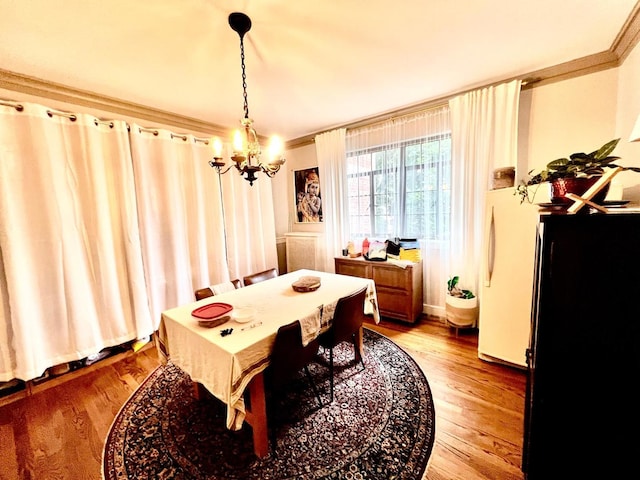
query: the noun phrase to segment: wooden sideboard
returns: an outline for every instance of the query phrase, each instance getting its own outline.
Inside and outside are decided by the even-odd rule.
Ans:
[[[410,264],[404,268],[389,262],[368,261],[361,257],[352,258],[348,257],[335,257],[335,273],[340,274],[369,278],[375,281],[378,302],[381,316],[414,323],[423,310],[423,279],[422,262]]]

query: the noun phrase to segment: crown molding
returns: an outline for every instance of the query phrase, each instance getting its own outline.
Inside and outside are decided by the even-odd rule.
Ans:
[[[199,132],[214,135],[227,136],[229,129],[218,125],[192,118],[115,98],[102,95],[29,76],[0,69],[0,88],[26,94],[95,109],[136,119],[146,120],[158,124],[169,125],[185,129],[191,132]]]
[[[640,40],[640,2],[638,2],[627,19],[616,38],[615,38],[610,50],[615,53],[618,58],[619,63],[622,64],[627,57],[636,46]]]

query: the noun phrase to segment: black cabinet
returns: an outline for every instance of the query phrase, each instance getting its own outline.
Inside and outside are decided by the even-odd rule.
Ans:
[[[539,222],[531,338],[528,353],[528,373],[525,412],[525,432],[522,467],[527,479],[582,478],[632,478],[640,474],[640,399],[636,394],[640,380],[640,214],[626,213],[609,214],[541,215]]]

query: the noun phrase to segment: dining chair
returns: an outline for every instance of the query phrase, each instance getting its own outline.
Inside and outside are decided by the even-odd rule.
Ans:
[[[222,286],[224,284],[216,284],[218,285],[198,289],[194,292],[196,300],[201,300],[215,295],[216,287]],[[239,279],[235,279],[228,282],[236,289],[241,288],[242,284]]]
[[[269,383],[272,388],[280,388],[288,383],[299,371],[303,370],[318,400],[321,407],[322,401],[317,388],[308,368],[309,364],[316,359],[319,348],[319,343],[318,338],[313,339],[305,346],[302,342],[302,334],[300,321],[296,321],[289,324],[282,326],[278,329],[270,357],[270,362],[267,375]]]
[[[336,305],[331,327],[325,332],[318,337],[319,344],[325,349],[329,349],[330,391],[330,401],[333,402],[334,394],[334,373],[333,350],[338,344],[348,341],[353,343],[355,364],[360,361],[364,369],[365,368],[363,359],[357,345],[357,337],[365,319],[364,308],[367,286],[350,295],[340,298]]]
[[[308,365],[317,358],[319,347],[318,337],[314,339],[305,346],[302,342],[301,323],[296,321],[280,327],[277,332],[270,357],[270,363],[265,373],[265,381],[271,395],[270,403],[273,409],[275,394],[291,381],[302,369],[318,401],[320,409],[323,405],[321,396],[309,370]],[[276,436],[276,427],[272,425],[272,442],[275,446]]]
[[[248,275],[243,277],[243,282],[245,286],[257,283],[270,279],[278,277],[278,272],[276,268],[271,268],[264,271]]]

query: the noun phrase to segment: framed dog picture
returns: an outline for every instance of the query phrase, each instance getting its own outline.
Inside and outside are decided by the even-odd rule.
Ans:
[[[294,171],[295,193],[295,200],[297,221],[301,223],[317,223],[322,222],[322,202],[320,186],[319,171],[317,167],[302,170]]]

